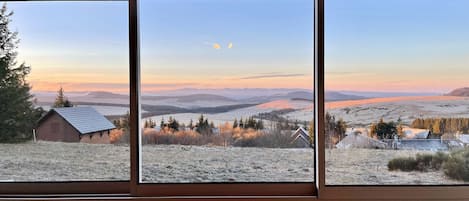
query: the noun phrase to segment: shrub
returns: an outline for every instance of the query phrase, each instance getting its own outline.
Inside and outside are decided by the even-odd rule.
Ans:
[[[451,153],[447,162],[443,165],[444,173],[451,178],[458,180],[469,181],[469,148],[464,149],[456,151]]]
[[[388,169],[392,171],[394,170],[409,171],[413,171],[417,169],[417,162],[415,158],[411,157],[398,157],[400,158],[395,158],[388,162]]]
[[[392,170],[411,171],[420,171],[439,170],[442,166],[449,158],[448,154],[442,152],[438,152],[435,154],[417,154],[415,158],[411,157],[401,157],[393,159],[388,163],[388,169],[392,171]]]
[[[449,159],[449,154],[447,154],[442,152],[438,152],[433,156],[432,165],[433,169],[441,169],[444,163],[446,163]]]

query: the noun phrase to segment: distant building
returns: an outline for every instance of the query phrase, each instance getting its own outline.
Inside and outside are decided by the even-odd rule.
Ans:
[[[397,149],[402,150],[417,150],[436,151],[445,151],[449,149],[449,148],[448,144],[439,139],[402,139],[401,141],[400,139]],[[391,141],[390,139],[388,142]]]
[[[430,134],[430,131],[427,129],[421,129],[405,127],[403,129],[404,134],[404,138],[407,139],[427,139]]]
[[[469,134],[460,134],[458,138],[459,141],[465,146],[469,146]]]
[[[293,138],[292,143],[296,144],[296,147],[301,147],[308,148],[313,147],[310,140],[311,139],[308,131],[301,127],[300,127],[290,135]]]
[[[69,107],[65,108],[53,108],[44,116],[39,120],[36,129],[36,139],[39,140],[50,141],[73,142],[96,143],[101,143],[105,144],[110,143],[110,137],[109,139],[110,130],[115,129],[115,126],[101,114],[91,107]]]
[[[336,148],[340,149],[361,148],[375,149],[379,148],[382,149],[386,148],[386,143],[380,141],[376,139],[371,138],[362,134],[359,133],[361,132],[353,132],[346,136],[346,137],[336,144]]]

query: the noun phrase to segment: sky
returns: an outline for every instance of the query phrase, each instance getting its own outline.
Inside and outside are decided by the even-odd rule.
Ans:
[[[140,17],[141,31],[141,44],[142,84],[144,92],[183,88],[312,88],[313,42],[313,4],[308,0],[142,0]],[[325,50],[326,90],[418,92],[445,93],[456,88],[469,86],[468,74],[469,54],[469,0],[449,0],[444,2],[433,0],[327,0],[326,5],[326,33]],[[11,28],[18,31],[21,40],[18,60],[32,66],[32,72],[28,79],[36,91],[46,90],[53,91],[62,86],[68,91],[102,90],[120,92],[128,92],[128,34],[127,3],[123,1],[107,2],[25,2],[9,3],[8,8],[15,11]]]
[[[428,92],[445,93],[456,88],[469,86],[469,16],[469,0],[449,0],[445,1],[431,0],[327,0],[325,6],[325,52],[326,90],[385,91],[420,92]]]
[[[142,87],[143,91],[154,91],[184,88],[297,88],[312,89],[313,41],[313,1],[304,0],[142,0],[140,9],[141,59]],[[61,85],[67,91],[90,91],[101,90],[117,92],[128,92],[128,19],[127,2],[100,2],[8,2],[8,9],[15,11],[10,28],[19,32],[20,40],[18,62],[24,62],[32,67],[32,72],[28,78],[33,87],[33,91],[56,91]]]

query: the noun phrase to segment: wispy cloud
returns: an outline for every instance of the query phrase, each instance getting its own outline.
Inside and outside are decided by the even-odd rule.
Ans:
[[[276,78],[293,77],[298,77],[306,75],[304,74],[270,74],[266,75],[259,75],[243,77],[242,77],[238,79],[246,80],[251,79],[255,79],[272,78]]]

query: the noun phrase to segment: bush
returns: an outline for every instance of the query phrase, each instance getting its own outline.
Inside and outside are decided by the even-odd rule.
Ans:
[[[435,154],[417,154],[415,158],[411,157],[401,157],[393,159],[388,163],[388,169],[392,171],[392,170],[411,171],[420,171],[439,170],[442,166],[449,158],[448,154],[442,152],[438,152]]]
[[[456,151],[451,153],[447,162],[443,165],[444,173],[451,178],[458,180],[469,181],[469,148],[464,149]]]
[[[411,157],[398,157],[400,158],[395,158],[388,162],[388,169],[392,171],[394,170],[409,171],[413,171],[417,169],[417,162],[415,158]]]

